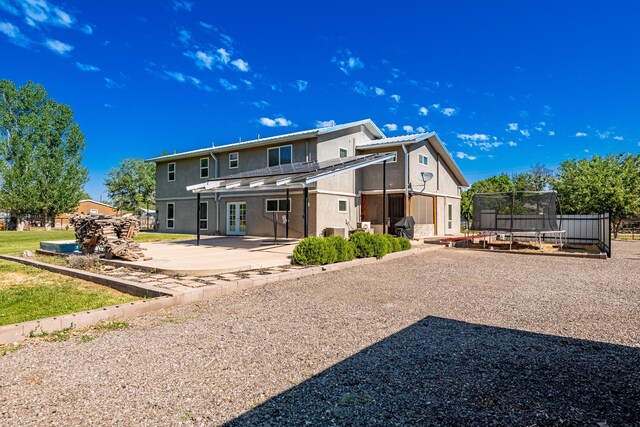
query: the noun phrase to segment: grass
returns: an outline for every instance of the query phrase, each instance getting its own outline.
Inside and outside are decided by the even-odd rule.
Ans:
[[[134,239],[135,241],[143,243],[146,242],[164,242],[186,240],[191,240],[195,239],[195,235],[183,234],[172,234],[164,233],[146,232],[142,232],[137,235]]]
[[[0,326],[21,322],[88,310],[137,300],[138,298],[107,287],[53,273],[17,263],[0,260]]]

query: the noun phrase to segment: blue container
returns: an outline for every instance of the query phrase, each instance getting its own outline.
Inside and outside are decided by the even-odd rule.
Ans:
[[[59,241],[44,241],[40,242],[40,249],[52,252],[58,253],[69,254],[80,249],[76,241],[68,240],[61,240]]]

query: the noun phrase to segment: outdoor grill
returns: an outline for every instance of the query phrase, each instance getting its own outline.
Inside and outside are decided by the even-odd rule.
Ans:
[[[413,240],[414,234],[415,219],[411,216],[406,216],[396,223],[395,226],[397,236],[401,237],[405,237]]]

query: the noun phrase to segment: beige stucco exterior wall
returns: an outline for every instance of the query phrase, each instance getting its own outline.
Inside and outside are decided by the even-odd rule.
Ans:
[[[449,196],[459,196],[459,184],[445,163],[442,158],[438,159],[438,155],[428,141],[428,139],[418,144],[412,145],[409,153],[410,161],[409,180],[412,185],[413,193],[427,193],[432,194],[436,193]],[[433,178],[425,183],[420,176],[421,172],[429,172],[433,173]],[[426,155],[428,159],[428,164],[426,165],[419,163],[420,154]]]
[[[359,150],[359,154],[368,154],[379,153],[396,152],[396,162],[387,162],[386,169],[386,174],[387,190],[394,189],[404,189],[404,154],[401,148],[393,147],[393,148],[369,150]],[[358,189],[362,191],[371,191],[382,190],[383,176],[383,163],[366,167],[357,171],[358,177]]]
[[[333,227],[349,229],[348,221],[352,228],[356,228],[358,220],[358,208],[356,205],[356,197],[340,196],[320,193],[316,195],[317,205],[317,231],[317,235],[322,235],[327,227]],[[345,200],[347,203],[347,212],[339,212],[338,208],[339,200]]]

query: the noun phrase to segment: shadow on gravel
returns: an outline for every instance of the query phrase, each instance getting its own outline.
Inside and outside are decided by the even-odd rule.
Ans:
[[[401,424],[438,425],[594,425],[598,422],[605,422],[609,425],[638,425],[640,421],[640,348],[546,335],[474,324],[436,317],[428,317],[358,353],[232,420],[228,425],[378,425]]]

